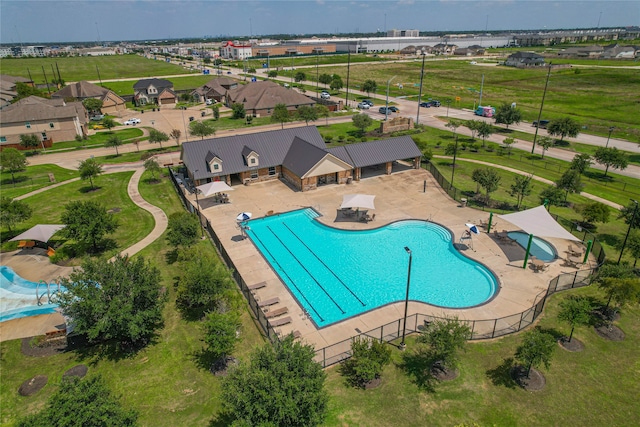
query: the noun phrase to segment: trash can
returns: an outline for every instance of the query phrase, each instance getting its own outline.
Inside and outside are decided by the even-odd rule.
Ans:
[[[201,117],[205,117],[206,113],[207,112],[203,111],[201,113]]]
[[[190,122],[194,121],[194,117],[192,116],[190,116],[189,119]]]
[[[348,177],[347,180],[346,184],[347,182],[347,184],[351,184],[353,179],[352,177]]]
[[[467,205],[467,199],[465,198],[461,198],[460,201],[460,206],[462,207],[466,207]]]

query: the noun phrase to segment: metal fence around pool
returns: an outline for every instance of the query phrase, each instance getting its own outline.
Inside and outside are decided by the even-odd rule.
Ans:
[[[581,230],[571,221],[555,216],[556,220],[582,241],[593,240],[592,253],[597,260],[596,266],[571,273],[565,273],[555,277],[549,283],[548,288],[537,295],[531,307],[519,313],[500,318],[478,320],[460,319],[460,321],[468,324],[471,330],[471,340],[491,339],[517,332],[531,325],[541,313],[548,297],[557,292],[578,287],[589,285],[591,275],[601,265],[605,258],[604,250],[593,234],[585,230]],[[271,342],[279,341],[279,336],[269,323],[243,278],[236,268],[210,223],[186,197],[173,172],[169,169],[172,182],[185,207],[191,212],[197,214],[223,260],[232,273],[233,277],[248,303],[256,319]],[[339,342],[315,351],[315,360],[324,367],[329,367],[351,357],[351,341],[357,337],[367,337],[384,342],[391,342],[402,337],[403,331],[403,318],[358,334]],[[418,333],[429,323],[443,318],[420,313],[407,316],[405,334]],[[461,194],[459,190],[453,188],[451,197]],[[440,184],[444,190],[448,188]],[[443,183],[449,184],[445,179]]]

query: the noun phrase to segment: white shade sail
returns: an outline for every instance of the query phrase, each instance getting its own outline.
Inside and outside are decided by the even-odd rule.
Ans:
[[[228,185],[223,181],[214,181],[209,183],[198,186],[196,190],[199,190],[203,197],[207,197],[215,194],[227,191],[233,191],[234,189]]]
[[[371,209],[375,209],[374,200],[376,195],[354,194],[343,195],[343,200],[340,208],[354,208]]]
[[[558,238],[575,241],[580,241],[581,239],[577,238],[555,221],[553,217],[549,214],[544,205],[512,214],[498,215],[498,217],[506,221],[519,227],[528,234],[532,234],[539,237]]]
[[[11,241],[30,240],[34,240],[47,243],[51,237],[59,230],[66,227],[66,225],[39,224],[9,240]]]

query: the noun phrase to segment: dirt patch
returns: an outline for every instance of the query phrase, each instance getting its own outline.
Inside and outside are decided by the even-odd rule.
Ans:
[[[625,339],[625,335],[623,331],[618,327],[614,325],[602,325],[600,326],[594,327],[596,333],[603,338],[613,341],[621,341]]]
[[[43,375],[38,375],[22,383],[17,392],[22,396],[30,396],[36,393],[40,390],[46,385],[48,381],[48,377]]]
[[[76,377],[80,378],[84,377],[87,373],[89,368],[85,365],[81,364],[82,365],[77,365],[73,367],[68,370],[63,374],[63,378],[68,377]]]
[[[228,357],[223,357],[217,360],[211,365],[210,370],[214,375],[219,376],[226,376],[229,368],[238,364],[240,360],[230,356],[226,356]]]
[[[117,207],[115,207],[110,209],[106,212],[111,213],[117,213],[121,212],[121,208]]]
[[[455,379],[459,376],[458,370],[450,370],[441,365],[440,363],[436,362],[431,368],[430,372],[433,377],[439,381],[451,381]]]
[[[364,385],[364,389],[368,390],[370,389],[374,389],[378,387],[382,384],[382,379],[379,377],[378,377],[369,382]]]
[[[562,338],[558,340],[559,345],[564,349],[571,352],[579,352],[583,350],[584,350],[585,346],[584,345],[581,341],[577,339],[572,337],[571,341],[568,340],[568,337],[562,337]]]
[[[48,340],[43,337],[33,337],[23,338],[21,342],[21,350],[22,354],[33,357],[44,357],[54,355],[66,350],[67,344],[66,336],[64,337],[60,337]]]
[[[546,384],[546,380],[544,376],[537,370],[533,368],[530,371],[528,379],[527,376],[527,369],[522,366],[514,366],[511,370],[510,374],[513,380],[521,387],[528,391],[538,391],[543,389]]]

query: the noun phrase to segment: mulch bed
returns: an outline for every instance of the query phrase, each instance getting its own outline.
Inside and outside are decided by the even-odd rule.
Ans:
[[[596,333],[603,338],[613,341],[621,341],[625,339],[625,335],[623,331],[618,327],[614,325],[602,325],[600,326],[594,327]]]
[[[583,350],[584,350],[585,346],[584,345],[581,341],[577,339],[572,337],[571,341],[568,341],[567,337],[562,337],[562,338],[558,340],[559,345],[564,349],[571,352],[579,352]]]
[[[239,360],[231,356],[227,356],[217,360],[212,364],[210,368],[210,372],[217,376],[226,376],[230,367],[238,364]]]
[[[17,392],[22,396],[30,396],[36,393],[40,390],[46,385],[48,381],[48,377],[43,375],[38,375],[21,384]]]
[[[364,385],[365,390],[374,389],[378,387],[382,384],[382,379],[379,377],[378,377],[369,382]]]
[[[29,337],[27,338],[23,338],[21,342],[21,350],[22,354],[33,357],[44,357],[54,355],[64,351],[67,347],[67,342],[66,337],[61,337],[49,340],[36,344],[36,340],[41,337]]]
[[[517,384],[523,388],[528,391],[538,391],[543,389],[546,384],[546,380],[544,376],[537,370],[533,368],[531,370],[528,379],[527,376],[527,369],[522,366],[514,366],[511,370],[510,374],[512,378]]]
[[[63,374],[63,378],[68,377],[77,377],[81,378],[85,376],[86,375],[88,371],[88,367],[86,365],[80,364],[82,365],[77,365],[73,367],[68,370]]]

